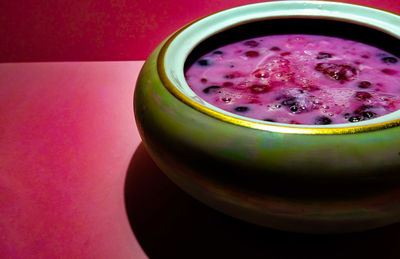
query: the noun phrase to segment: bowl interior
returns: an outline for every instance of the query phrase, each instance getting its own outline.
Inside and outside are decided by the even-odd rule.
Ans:
[[[199,57],[212,50],[230,43],[261,36],[283,34],[312,34],[339,37],[361,42],[380,48],[396,56],[400,56],[399,42],[400,34],[400,17],[390,13],[370,8],[354,5],[330,2],[285,1],[283,2],[273,2],[249,5],[231,9],[206,17],[195,22],[179,31],[171,37],[164,48],[162,63],[162,69],[171,84],[169,89],[180,97],[190,105],[199,106],[204,110],[210,110],[212,114],[218,113],[236,119],[258,123],[288,126],[290,124],[267,122],[242,116],[222,110],[204,101],[192,91],[186,82],[184,74],[185,69],[193,63]],[[376,118],[355,123],[324,125],[290,125],[290,127],[313,128],[341,128],[354,127],[375,124],[380,124],[400,119],[400,109],[398,111]]]

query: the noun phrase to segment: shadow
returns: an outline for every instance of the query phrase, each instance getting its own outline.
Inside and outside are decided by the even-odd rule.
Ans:
[[[125,199],[128,216],[131,226],[136,237],[143,249],[150,258],[278,258],[383,258],[387,259],[400,257],[400,247],[397,242],[400,238],[400,223],[390,226],[360,233],[336,235],[312,235],[283,232],[253,225],[230,217],[216,211],[204,205],[186,194],[173,184],[156,166],[141,143],[133,155],[127,174],[125,185]]]

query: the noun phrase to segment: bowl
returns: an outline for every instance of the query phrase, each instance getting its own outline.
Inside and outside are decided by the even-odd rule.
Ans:
[[[205,51],[232,41],[249,38],[260,34],[299,33],[323,34],[353,39],[377,46],[397,55],[400,35],[400,17],[395,14],[363,6],[333,2],[305,1],[280,1],[247,5],[218,12],[192,22],[175,32],[157,47],[144,64],[138,79],[134,96],[134,111],[138,129],[147,150],[160,169],[178,186],[193,197],[213,208],[233,217],[262,226],[286,231],[319,234],[353,232],[376,228],[400,221],[400,111],[363,122],[331,125],[293,125],[255,120],[224,111],[205,102],[194,93],[186,83],[184,75],[185,66]]]

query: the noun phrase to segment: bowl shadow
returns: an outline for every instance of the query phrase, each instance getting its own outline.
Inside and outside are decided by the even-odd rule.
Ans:
[[[154,163],[141,142],[133,156],[128,169],[125,184],[125,204],[130,224],[138,241],[149,258],[308,258],[398,258],[400,254],[400,247],[398,243],[400,236],[400,223],[377,229],[358,233],[334,235],[311,235],[285,232],[257,226],[232,218],[204,205],[182,191],[167,178]]]

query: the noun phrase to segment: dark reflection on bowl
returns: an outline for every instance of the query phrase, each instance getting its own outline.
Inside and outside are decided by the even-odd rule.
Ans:
[[[125,187],[125,202],[129,220],[135,236],[145,252],[151,258],[314,258],[398,258],[400,254],[400,247],[397,242],[400,238],[400,223],[390,226],[360,233],[335,235],[314,235],[289,233],[256,226],[224,215],[204,205],[186,194],[173,184],[156,166],[141,143],[133,156],[127,172]]]

